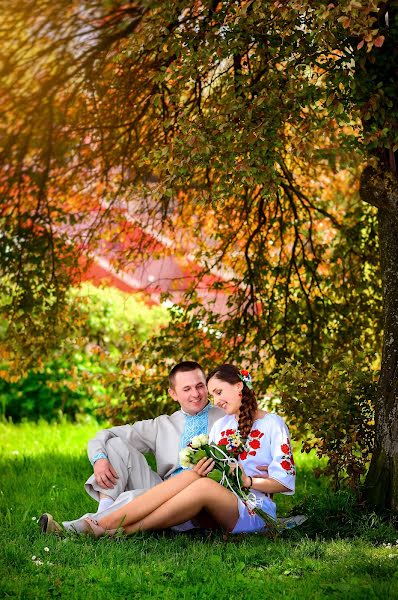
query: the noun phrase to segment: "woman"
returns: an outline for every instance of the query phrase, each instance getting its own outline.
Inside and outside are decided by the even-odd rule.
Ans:
[[[209,393],[213,396],[215,405],[223,409],[227,415],[215,423],[209,435],[210,440],[219,443],[222,438],[239,430],[241,437],[245,442],[245,450],[240,454],[239,463],[243,472],[243,485],[255,494],[258,505],[271,516],[276,517],[276,506],[269,495],[279,492],[287,494],[294,494],[295,472],[288,430],[282,419],[278,415],[259,410],[249,374],[245,371],[239,371],[234,365],[224,364],[212,371],[207,378]],[[127,534],[143,530],[165,529],[199,517],[205,513],[214,525],[232,533],[264,530],[264,523],[259,516],[252,514],[236,495],[216,482],[206,477],[214,465],[214,460],[204,458],[191,470],[187,470],[153,488],[121,508],[97,521],[86,519],[87,531],[97,537],[114,532],[120,525]],[[256,466],[268,463],[268,478],[256,478]]]

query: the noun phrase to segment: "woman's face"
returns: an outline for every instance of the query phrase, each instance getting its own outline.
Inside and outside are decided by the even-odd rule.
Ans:
[[[209,393],[213,398],[215,406],[216,406],[222,409],[228,414],[234,414],[238,415],[242,400],[241,394],[243,387],[243,383],[239,382],[235,384],[232,384],[222,381],[215,376],[208,381],[208,389]]]

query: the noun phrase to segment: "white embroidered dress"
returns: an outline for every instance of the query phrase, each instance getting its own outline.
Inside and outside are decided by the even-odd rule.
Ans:
[[[282,493],[289,495],[294,494],[295,488],[295,469],[288,428],[281,417],[274,413],[267,413],[264,417],[255,420],[246,443],[246,450],[239,455],[239,461],[248,476],[257,477],[260,472],[256,470],[256,466],[267,465],[269,477],[276,480],[290,490]],[[242,501],[238,497],[239,518],[232,533],[258,531],[264,529],[264,523],[259,516],[251,514]],[[226,415],[214,424],[209,435],[209,440],[218,444],[226,442],[226,436],[236,433],[238,426],[236,418],[232,415]],[[276,505],[267,494],[251,488],[256,497],[258,505],[267,513],[276,519]]]

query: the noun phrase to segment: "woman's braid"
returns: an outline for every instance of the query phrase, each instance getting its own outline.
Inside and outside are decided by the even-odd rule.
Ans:
[[[257,403],[254,391],[249,389],[244,382],[242,393],[242,403],[240,408],[239,417],[239,421],[238,426],[241,437],[245,440],[248,438],[250,431],[254,421],[254,416],[257,410]]]

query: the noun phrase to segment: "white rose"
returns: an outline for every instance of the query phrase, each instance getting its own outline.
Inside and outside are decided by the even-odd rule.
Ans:
[[[208,439],[209,439],[207,434],[201,434],[198,436],[200,440],[202,445],[204,445],[208,444]]]
[[[185,448],[181,450],[179,454],[180,460],[180,461],[185,460],[185,461],[188,460],[189,461],[191,457],[191,449],[189,448]]]
[[[196,448],[196,449],[201,447],[202,443],[199,435],[192,437],[191,444],[192,448]]]
[[[180,459],[180,463],[181,467],[185,468],[189,468],[191,465],[191,464],[188,458],[184,459]]]

